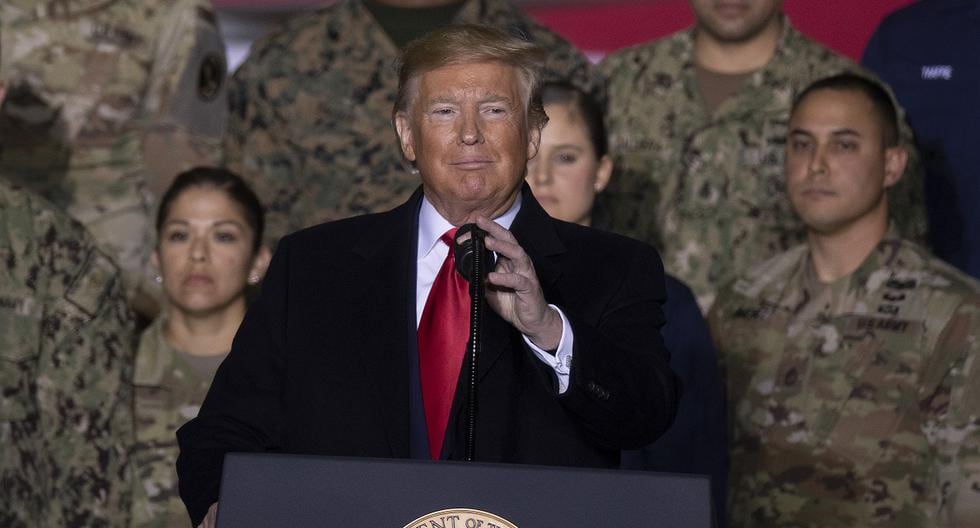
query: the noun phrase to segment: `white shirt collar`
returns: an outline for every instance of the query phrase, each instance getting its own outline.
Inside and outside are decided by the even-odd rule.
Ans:
[[[419,227],[417,253],[417,258],[420,260],[426,257],[432,250],[442,235],[454,226],[443,217],[423,194],[423,198],[419,214]],[[513,205],[503,214],[493,220],[506,229],[510,228],[520,209],[522,201],[522,193],[519,191]]]

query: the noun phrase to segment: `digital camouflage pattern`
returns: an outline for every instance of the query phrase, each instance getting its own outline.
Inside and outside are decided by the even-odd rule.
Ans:
[[[421,182],[399,149],[391,119],[398,81],[398,49],[360,0],[347,0],[313,13],[301,13],[279,30],[253,46],[250,56],[235,74],[229,89],[231,115],[225,143],[226,163],[243,176],[263,200],[267,210],[267,239],[273,245],[284,234],[319,223],[365,213],[385,211],[405,201]],[[533,21],[507,0],[468,0],[456,15],[457,22],[480,23],[524,34],[549,52],[544,77],[567,79],[589,90],[594,85],[591,67],[585,58],[566,41]]]
[[[178,171],[194,165],[220,162],[220,140],[227,118],[224,48],[208,0],[5,0],[0,4],[1,76],[9,91],[0,115],[0,139],[6,147],[0,156],[0,168],[12,179],[38,193],[83,223],[123,270],[128,294],[134,298],[143,290],[159,295],[147,262],[153,239],[151,225],[155,194],[166,188]]]
[[[817,281],[805,244],[756,267],[720,293],[708,320],[727,376],[731,432],[730,503],[731,527],[947,527],[980,520],[980,284],[911,242],[899,239],[894,228],[853,274],[828,285]]]
[[[704,312],[708,310],[717,289],[754,265],[803,241],[804,228],[791,209],[783,181],[784,146],[791,104],[795,95],[813,81],[847,70],[865,73],[859,66],[801,35],[784,16],[783,34],[774,55],[767,65],[748,79],[747,85],[709,116],[696,85],[692,28],[664,39],[615,52],[600,65],[608,96],[607,120],[611,151],[618,170],[605,193],[598,198],[612,229],[645,241],[660,249],[666,270],[692,287]],[[926,223],[920,171],[913,167],[889,194],[889,202],[903,232],[918,240],[924,237]],[[904,142],[911,147],[911,131],[903,125]],[[909,166],[918,167],[913,150]]]
[[[0,180],[0,447],[0,526],[7,528],[125,526],[129,515],[131,491],[127,456],[132,440],[131,384],[133,319],[127,308],[116,266],[94,243],[83,227],[43,200]]]
[[[214,371],[203,377],[185,362],[174,348],[168,344],[163,335],[164,317],[159,317],[141,335],[134,372],[135,400],[136,440],[133,457],[134,472],[133,509],[132,526],[141,528],[186,526],[191,522],[186,509],[179,496],[177,485],[176,462],[179,451],[176,439],[176,430],[190,419],[196,417],[214,375]]]

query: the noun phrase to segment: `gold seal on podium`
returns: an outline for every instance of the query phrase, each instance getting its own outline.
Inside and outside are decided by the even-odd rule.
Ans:
[[[455,508],[437,511],[425,515],[408,524],[403,528],[518,528],[516,525],[496,515],[479,510],[463,508]]]

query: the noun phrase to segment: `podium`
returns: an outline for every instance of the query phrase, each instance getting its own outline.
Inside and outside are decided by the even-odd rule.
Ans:
[[[232,453],[225,457],[217,522],[218,528],[244,528],[277,526],[304,527],[344,526],[396,528],[535,528],[658,527],[708,528],[713,526],[709,479],[705,476],[663,474],[635,471],[395,459],[347,458],[293,455]]]

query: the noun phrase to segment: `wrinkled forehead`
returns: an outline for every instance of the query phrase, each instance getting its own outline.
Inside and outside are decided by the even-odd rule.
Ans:
[[[514,104],[523,104],[525,96],[525,86],[519,68],[503,62],[495,61],[483,61],[452,64],[436,67],[420,73],[412,80],[415,103],[422,102],[419,98],[424,98],[426,103],[441,99],[509,100]]]

